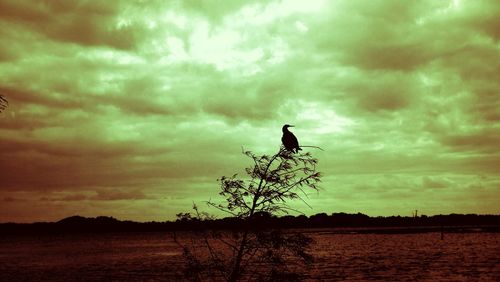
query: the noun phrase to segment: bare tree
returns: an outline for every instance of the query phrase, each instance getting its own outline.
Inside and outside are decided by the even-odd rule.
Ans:
[[[296,269],[312,261],[312,256],[307,253],[307,248],[313,240],[299,232],[282,232],[278,229],[263,229],[255,225],[260,217],[286,213],[295,210],[288,205],[288,200],[305,200],[308,191],[318,191],[317,185],[320,180],[320,173],[316,171],[317,160],[309,153],[293,153],[281,148],[277,154],[257,156],[249,151],[242,152],[251,159],[252,163],[246,170],[248,177],[243,179],[235,175],[218,179],[221,190],[219,194],[226,199],[223,203],[208,202],[209,205],[230,214],[236,220],[242,224],[239,228],[228,231],[208,231],[200,224],[200,234],[193,236],[189,245],[181,244],[187,263],[186,272],[191,280],[197,281],[210,279],[217,281],[257,280],[262,281],[289,281],[300,280]],[[201,224],[209,215],[198,212],[198,208],[194,205],[195,215],[183,213],[178,215],[179,219],[195,221]]]
[[[4,96],[0,95],[0,113],[8,107],[8,102],[6,98]]]

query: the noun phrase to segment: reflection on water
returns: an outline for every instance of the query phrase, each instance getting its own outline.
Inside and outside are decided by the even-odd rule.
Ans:
[[[309,233],[315,240],[312,252],[316,258],[314,264],[309,267],[306,276],[310,281],[325,280],[341,280],[364,281],[369,280],[472,281],[500,281],[500,233],[486,233],[446,234],[445,239],[441,241],[439,233],[407,234],[386,235],[382,234],[337,234],[323,230]],[[34,237],[0,238],[0,281],[25,280],[149,280],[177,281],[183,266],[181,250],[174,242],[170,233],[135,233],[123,234],[74,235]]]

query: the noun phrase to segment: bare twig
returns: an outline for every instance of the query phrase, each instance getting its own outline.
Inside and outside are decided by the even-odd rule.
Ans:
[[[324,151],[321,147],[315,146],[310,146],[302,145],[299,147],[303,148],[302,147],[310,148],[314,148],[318,149],[322,151]]]

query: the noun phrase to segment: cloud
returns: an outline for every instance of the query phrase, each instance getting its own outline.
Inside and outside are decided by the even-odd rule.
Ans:
[[[462,151],[469,151],[483,153],[489,153],[494,154],[499,151],[500,147],[500,138],[497,131],[493,130],[478,132],[472,132],[468,134],[459,134],[455,135],[447,136],[443,138],[443,143],[451,147],[452,149]]]
[[[457,183],[450,183],[450,181],[446,179],[442,179],[438,177],[431,177],[427,176],[422,178],[422,186],[424,189],[427,188],[433,189],[446,188],[450,187],[454,184],[457,185],[455,184]]]
[[[140,220],[152,220],[163,214],[162,207],[167,206],[172,215],[189,208],[193,199],[202,201],[217,195],[217,177],[243,171],[250,163],[240,152],[242,148],[269,155],[279,148],[282,124],[296,124],[294,131],[302,145],[321,146],[325,151],[313,151],[325,176],[320,196],[311,195],[312,212],[340,210],[378,214],[404,213],[417,207],[434,213],[455,212],[498,212],[498,208],[488,201],[484,208],[466,201],[470,199],[498,199],[498,123],[500,115],[497,94],[499,89],[498,14],[498,6],[488,1],[414,1],[406,4],[396,1],[283,1],[259,2],[233,1],[229,3],[189,1],[170,2],[11,1],[0,2],[0,38],[7,43],[0,46],[0,93],[8,99],[10,106],[0,114],[0,165],[3,199],[11,199],[2,210],[0,221],[56,219],[74,214],[94,216],[102,214]]]
[[[94,200],[102,200],[106,201],[123,200],[133,200],[142,199],[146,198],[146,196],[143,192],[139,191],[118,191],[115,190],[111,191],[97,191],[97,195],[94,196],[89,199]]]
[[[34,32],[43,37],[59,41],[92,46],[105,45],[120,49],[132,49],[135,45],[135,33],[141,30],[134,30],[134,26],[124,26],[120,27],[116,17],[120,9],[119,2],[115,1],[108,1],[104,3],[81,1],[53,1],[32,3],[32,1],[9,1],[2,1],[1,13],[0,15],[5,21],[20,25]]]
[[[4,197],[3,200],[5,202],[15,202],[20,200],[12,197]]]

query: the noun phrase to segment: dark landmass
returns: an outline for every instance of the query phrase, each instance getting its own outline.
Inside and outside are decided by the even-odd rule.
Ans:
[[[322,213],[307,217],[303,215],[278,217],[267,214],[258,214],[250,221],[246,222],[236,218],[226,218],[200,221],[185,214],[175,221],[157,222],[145,222],[121,221],[111,217],[101,216],[94,218],[87,218],[79,216],[68,217],[57,222],[42,222],[25,224],[21,223],[0,223],[0,235],[36,235],[51,234],[84,233],[131,232],[152,232],[194,230],[208,229],[233,230],[241,228],[248,224],[251,228],[264,229],[274,228],[293,229],[328,228],[330,232],[347,233],[382,233],[386,234],[395,233],[446,232],[500,232],[500,215],[455,214],[443,215],[407,217],[396,216],[382,217],[370,217],[360,213],[356,214],[336,213],[329,215]]]

